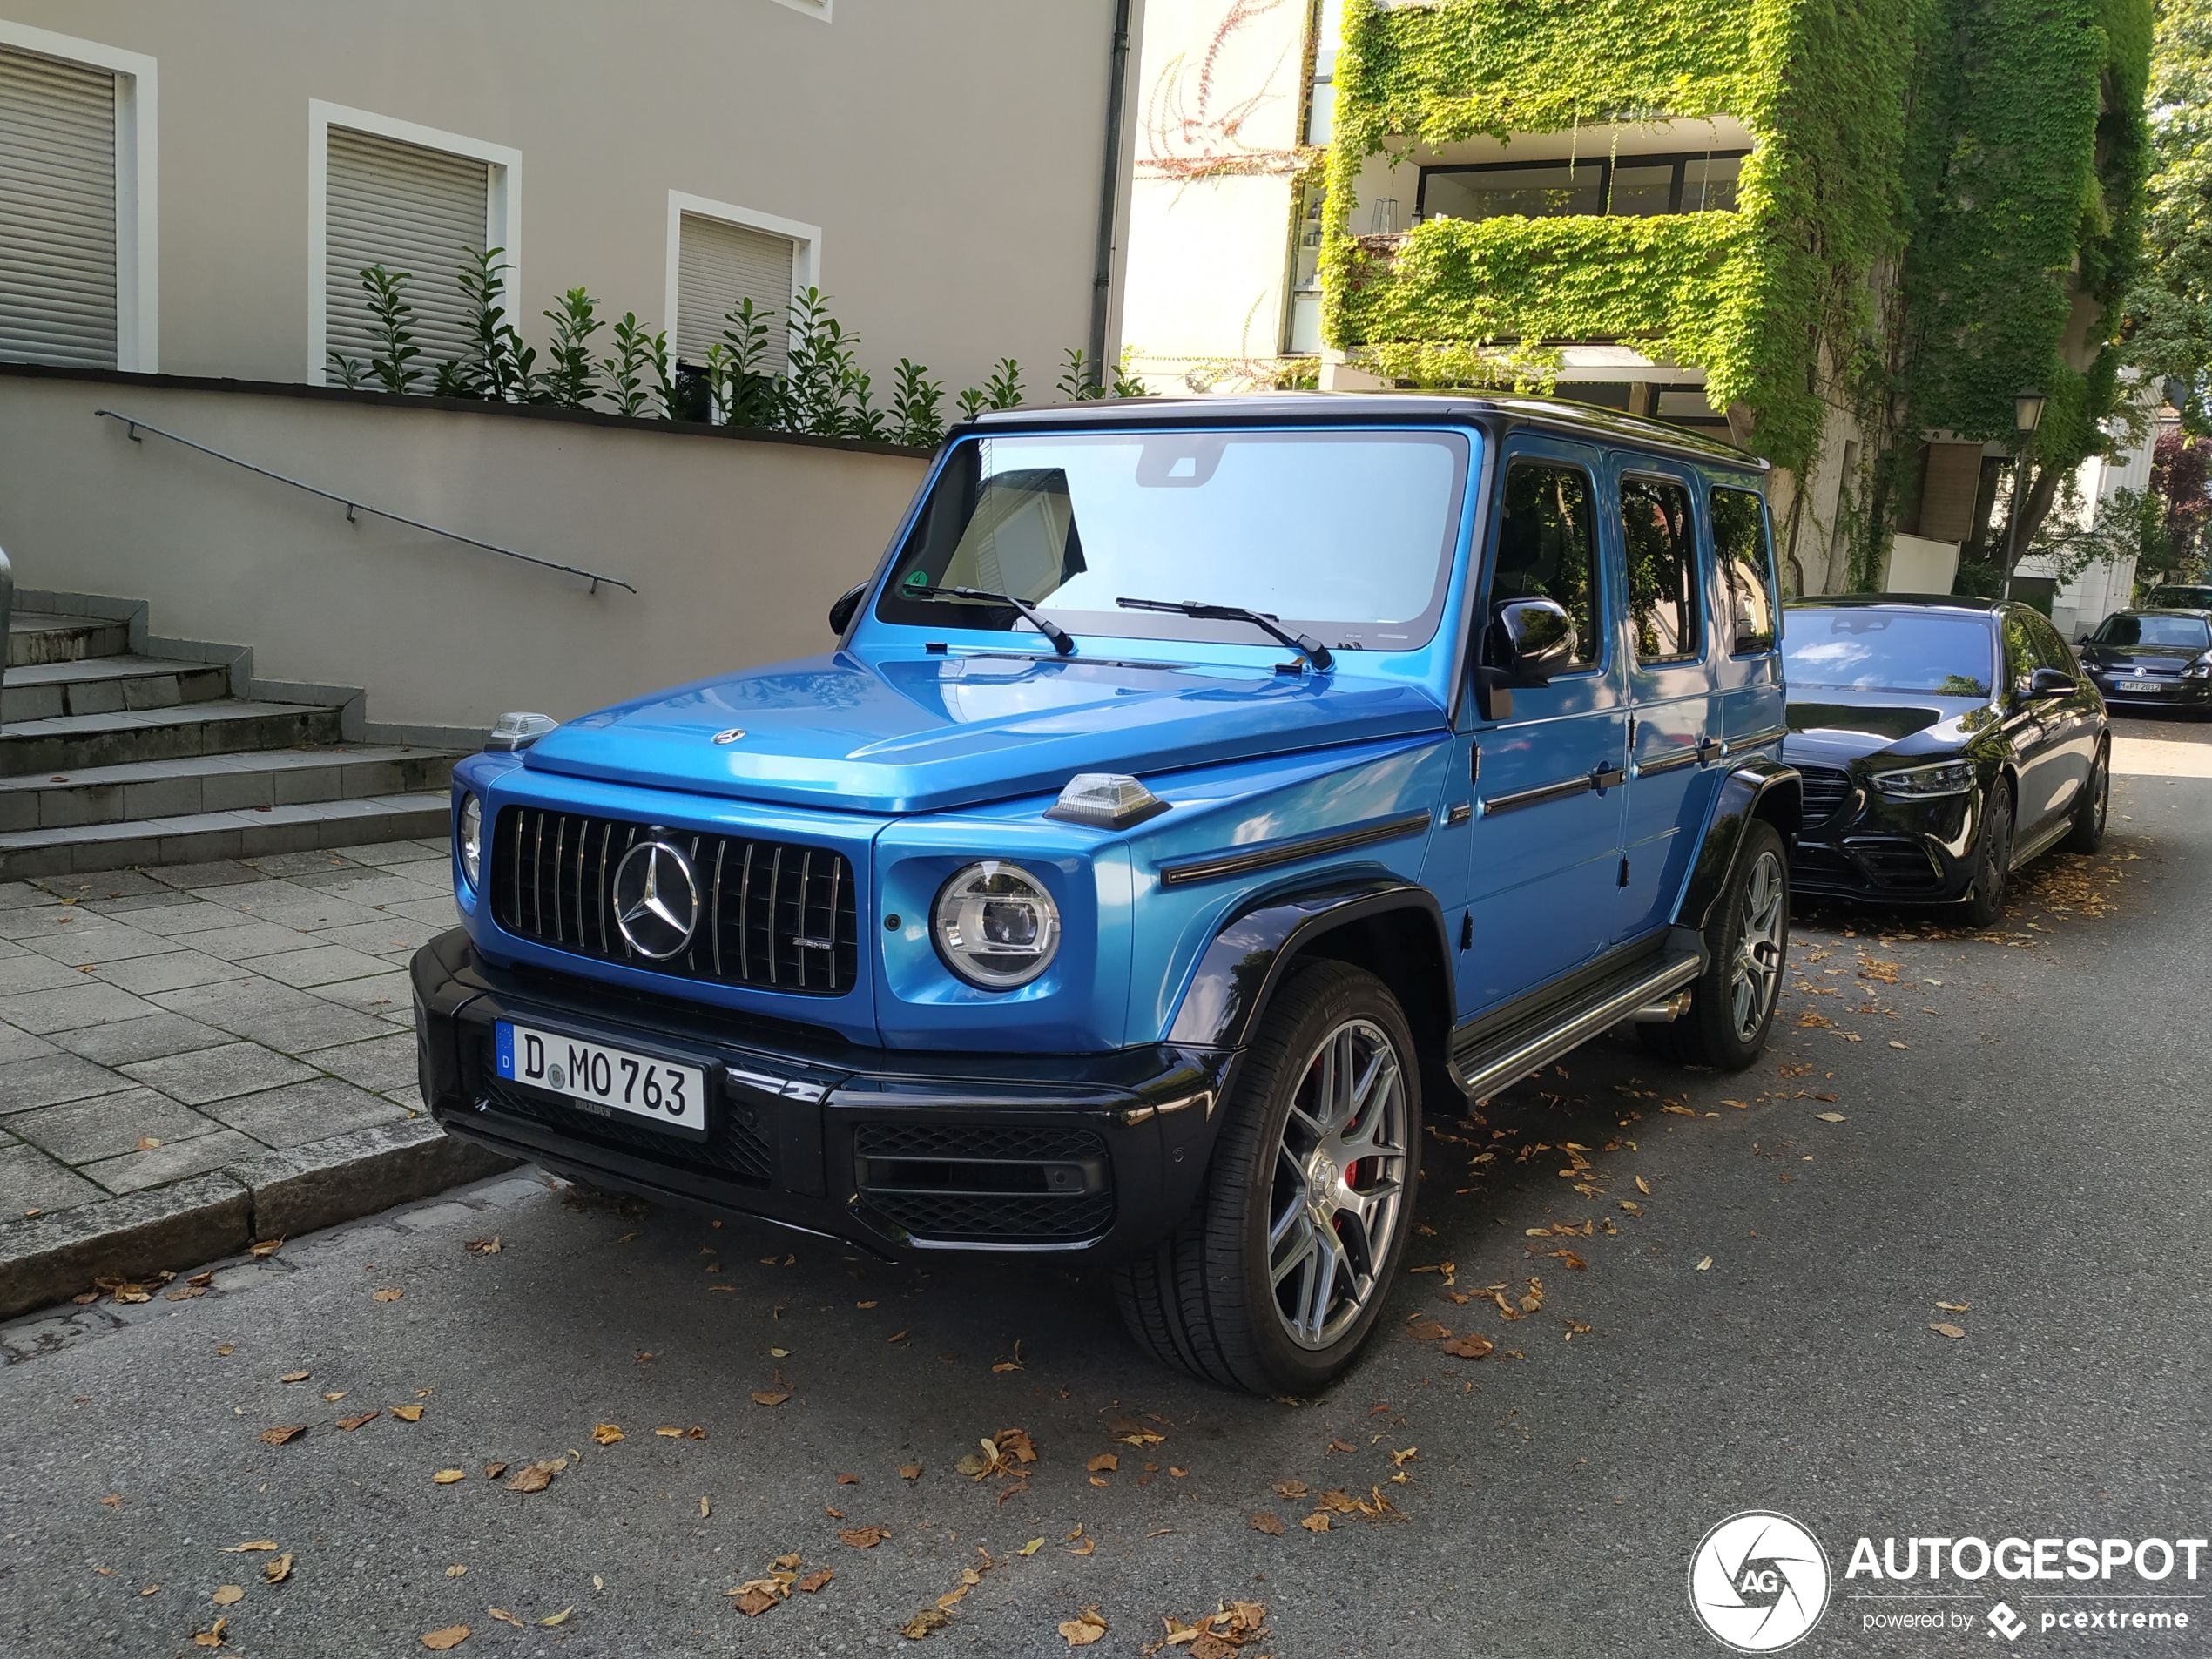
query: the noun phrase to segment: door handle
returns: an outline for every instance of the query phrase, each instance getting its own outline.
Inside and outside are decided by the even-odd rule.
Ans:
[[[1627,778],[1625,767],[1618,764],[1602,765],[1594,768],[1590,775],[1592,787],[1599,791],[1624,783]]]
[[[1701,765],[1707,765],[1725,754],[1726,745],[1709,735],[1701,737],[1696,745],[1698,759]]]

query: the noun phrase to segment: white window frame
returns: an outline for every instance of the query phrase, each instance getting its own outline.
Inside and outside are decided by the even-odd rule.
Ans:
[[[112,73],[116,76],[117,368],[124,371],[154,373],[158,369],[158,64],[151,56],[0,18],[0,45]]]
[[[505,291],[511,316],[520,291],[522,157],[519,149],[319,99],[309,99],[307,379],[310,384],[327,384],[327,304],[326,272],[327,220],[328,132],[334,126],[482,161],[489,166],[485,247],[503,247]]]
[[[686,215],[712,219],[779,236],[794,244],[792,300],[808,287],[819,287],[822,233],[819,226],[674,190],[669,191],[666,226],[664,324],[672,350],[677,331],[680,257],[681,219]]]
[[[809,15],[825,23],[831,21],[833,0],[778,0],[779,3]]]

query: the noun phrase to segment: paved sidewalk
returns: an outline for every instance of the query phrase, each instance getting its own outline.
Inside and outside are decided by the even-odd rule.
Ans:
[[[342,1220],[349,1184],[374,1188],[378,1204],[419,1194],[399,1189],[481,1163],[436,1133],[417,1095],[407,962],[415,948],[454,921],[446,844],[428,839],[189,866],[0,884],[0,1312],[84,1287],[55,1283],[57,1271],[130,1275],[192,1259],[131,1232],[155,1221],[197,1249],[215,1211],[223,1234]]]

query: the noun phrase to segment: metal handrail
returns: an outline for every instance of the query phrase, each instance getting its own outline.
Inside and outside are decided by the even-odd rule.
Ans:
[[[615,577],[527,554],[370,505],[262,467],[120,412],[102,408],[93,411],[97,416],[123,422],[131,442],[140,442],[140,428],[205,455],[344,506],[349,523],[359,511],[536,566],[586,579],[595,595],[603,583],[636,594],[637,590],[629,583]]]

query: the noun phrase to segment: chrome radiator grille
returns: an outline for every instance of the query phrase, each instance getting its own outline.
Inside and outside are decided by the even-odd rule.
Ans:
[[[509,806],[500,812],[491,841],[486,886],[495,922],[511,935],[582,955],[682,978],[803,994],[833,995],[850,991],[858,974],[857,903],[853,867],[844,854],[831,849],[655,826],[529,807]],[[676,952],[656,960],[626,937],[616,901],[617,874],[631,849],[658,841],[675,849],[687,863],[692,883],[679,902],[692,912],[688,937]]]

